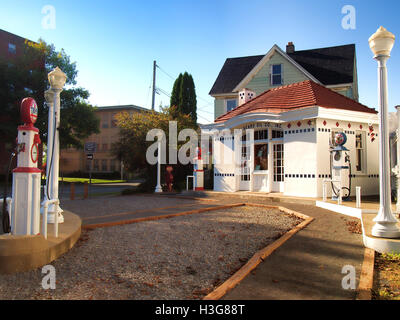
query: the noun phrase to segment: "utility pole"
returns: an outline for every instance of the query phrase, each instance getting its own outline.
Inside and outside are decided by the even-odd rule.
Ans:
[[[152,110],[154,111],[155,100],[156,86],[155,88],[156,78],[156,61],[154,61],[153,64],[153,80],[152,97]]]

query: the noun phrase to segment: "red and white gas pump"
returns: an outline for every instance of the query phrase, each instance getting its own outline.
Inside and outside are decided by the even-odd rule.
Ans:
[[[40,189],[41,171],[38,167],[39,146],[40,142],[39,130],[34,127],[38,114],[38,108],[34,98],[24,98],[21,104],[21,119],[24,125],[18,127],[17,150],[17,166],[13,171],[13,180],[12,197],[13,203],[11,213],[11,232],[15,235],[37,235],[40,231]]]

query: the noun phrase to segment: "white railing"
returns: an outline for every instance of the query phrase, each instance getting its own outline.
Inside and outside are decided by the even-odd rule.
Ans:
[[[12,199],[11,197],[7,197],[6,199],[7,207],[9,214],[10,226],[12,226],[11,216],[12,204]],[[4,201],[4,200],[2,197],[0,200],[0,203],[1,209]],[[6,214],[4,211],[3,214]]]
[[[57,199],[53,199],[51,200],[47,200],[42,203],[43,210],[42,225],[42,232],[45,239],[47,239],[47,235],[48,213],[48,208],[50,204],[55,204],[53,205],[57,208],[59,204],[59,200]],[[58,215],[57,209],[55,213],[54,230],[54,237],[58,237]]]

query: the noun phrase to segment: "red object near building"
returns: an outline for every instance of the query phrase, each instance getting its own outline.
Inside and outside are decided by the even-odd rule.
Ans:
[[[172,192],[172,187],[174,178],[172,173],[173,169],[172,166],[167,166],[166,169],[165,181],[166,181],[168,191],[171,192]]]

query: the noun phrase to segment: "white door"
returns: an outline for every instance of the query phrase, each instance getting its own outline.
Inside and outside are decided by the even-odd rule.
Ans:
[[[273,174],[272,191],[277,192],[284,192],[284,147],[283,143],[274,143],[273,146]]]

